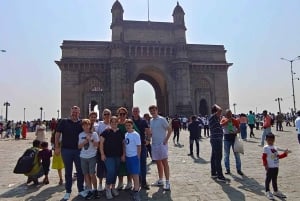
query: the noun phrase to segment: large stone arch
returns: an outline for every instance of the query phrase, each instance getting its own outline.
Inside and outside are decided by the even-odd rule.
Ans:
[[[134,78],[134,83],[141,80],[144,80],[150,83],[154,89],[155,93],[155,96],[159,110],[160,113],[164,115],[168,115],[169,113],[168,100],[167,85],[166,78],[161,70],[150,67],[146,68],[144,68],[141,72],[137,73],[135,80]]]

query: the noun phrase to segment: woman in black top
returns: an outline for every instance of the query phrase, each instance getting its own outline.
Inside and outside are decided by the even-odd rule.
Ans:
[[[107,199],[111,199],[113,194],[113,196],[115,196],[119,195],[119,194],[115,187],[116,179],[118,174],[120,162],[125,160],[125,155],[124,148],[123,144],[124,136],[117,126],[118,124],[118,118],[114,116],[112,116],[110,122],[111,128],[106,130],[101,134],[100,139],[100,146],[101,160],[103,160],[105,164],[107,170],[106,177],[106,195]]]

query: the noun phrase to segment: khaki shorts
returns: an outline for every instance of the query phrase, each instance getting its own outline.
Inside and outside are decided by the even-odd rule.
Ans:
[[[151,148],[152,152],[152,160],[160,160],[167,159],[168,157],[168,145],[164,145],[163,143],[161,144],[157,144],[159,145],[152,144]]]

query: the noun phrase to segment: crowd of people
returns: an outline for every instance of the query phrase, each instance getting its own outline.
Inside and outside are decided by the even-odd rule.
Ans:
[[[62,185],[65,178],[65,194],[62,200],[69,200],[72,190],[73,179],[77,180],[78,195],[88,200],[100,197],[101,191],[104,191],[107,199],[112,199],[119,195],[119,190],[132,190],[133,200],[141,200],[139,193],[140,188],[149,189],[149,185],[146,178],[147,169],[146,160],[149,155],[156,164],[159,178],[152,185],[161,186],[167,191],[171,189],[170,180],[170,171],[168,163],[168,142],[173,132],[173,142],[175,146],[180,145],[180,135],[181,129],[189,131],[190,151],[188,155],[194,157],[193,147],[196,143],[196,156],[200,158],[199,140],[204,137],[210,139],[211,149],[211,177],[222,183],[227,181],[222,170],[222,159],[224,150],[224,158],[225,174],[232,174],[230,167],[230,150],[233,149],[237,173],[243,177],[240,153],[234,151],[234,144],[238,133],[241,139],[247,141],[247,125],[250,129],[250,138],[255,137],[253,129],[262,129],[261,142],[260,146],[263,146],[263,164],[266,169],[266,180],[265,185],[267,198],[271,199],[273,194],[280,197],[286,196],[277,189],[278,159],[288,156],[288,149],[282,154],[278,154],[274,142],[275,137],[272,133],[271,128],[276,120],[276,130],[282,131],[284,117],[279,112],[275,117],[264,110],[261,115],[256,115],[251,111],[247,114],[233,115],[230,109],[224,111],[217,105],[213,105],[210,116],[194,115],[189,118],[176,116],[172,118],[165,118],[159,115],[157,106],[151,105],[148,112],[141,117],[139,107],[133,107],[131,111],[133,117],[129,118],[127,109],[121,106],[116,112],[115,117],[109,109],[104,109],[101,115],[102,120],[98,121],[97,112],[91,112],[87,119],[80,119],[80,108],[76,106],[71,107],[70,118],[57,120],[53,119],[47,123],[37,120],[34,125],[36,138],[31,149],[37,150],[34,169],[24,175],[28,176],[27,183],[38,184],[38,178],[44,175],[43,184],[49,184],[48,174],[50,169],[52,156],[52,168],[57,170],[59,178],[58,184]],[[51,130],[52,134],[51,140],[52,150],[49,146],[45,136],[47,128]],[[298,139],[300,144],[300,111],[295,122],[299,135]],[[14,135],[20,135],[18,129],[18,121],[15,127]],[[269,186],[271,180],[273,184],[274,192],[272,195]],[[62,169],[66,169],[63,180]],[[127,181],[125,186],[123,177],[126,177]],[[22,138],[26,139],[26,135],[22,133]],[[25,128],[28,124],[24,121]],[[76,169],[74,174],[73,165]],[[204,136],[201,135],[204,129]]]

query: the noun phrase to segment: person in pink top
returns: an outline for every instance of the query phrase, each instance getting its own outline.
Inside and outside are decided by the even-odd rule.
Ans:
[[[239,121],[240,123],[240,131],[241,137],[244,141],[245,140],[247,139],[247,125],[248,121],[247,116],[243,113],[241,114],[240,115]]]
[[[271,133],[271,118],[268,114],[267,110],[264,110],[263,113],[263,134],[262,132],[261,142],[260,146],[264,146],[265,139],[267,134]]]

